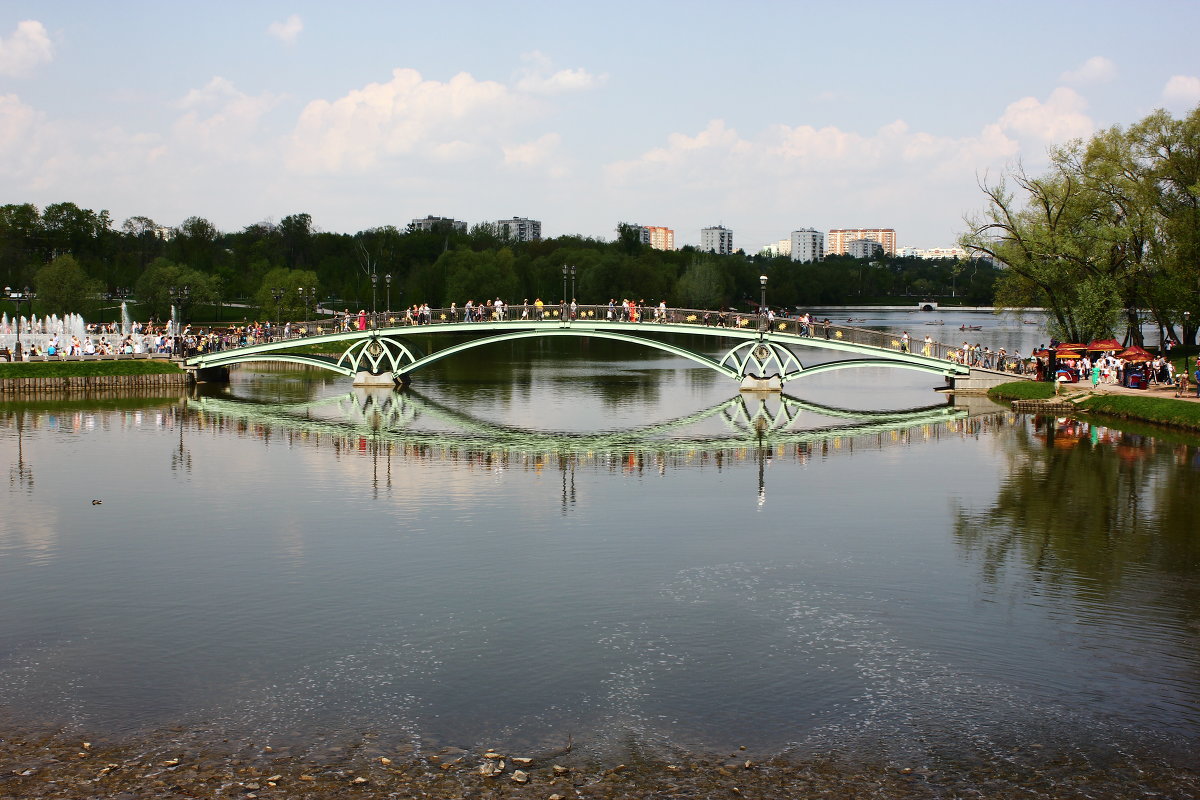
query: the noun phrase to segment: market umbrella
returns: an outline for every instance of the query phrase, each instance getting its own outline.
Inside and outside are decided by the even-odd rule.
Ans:
[[[1123,350],[1117,354],[1120,359],[1131,362],[1146,362],[1151,361],[1156,357],[1151,353],[1136,344]]]
[[[1099,351],[1114,352],[1122,350],[1125,347],[1115,339],[1110,338],[1108,339],[1102,339],[1094,340],[1085,348],[1089,351]]]
[[[1062,353],[1066,351],[1081,351],[1085,349],[1085,345],[1073,343],[1059,343],[1055,349],[1056,353]]]

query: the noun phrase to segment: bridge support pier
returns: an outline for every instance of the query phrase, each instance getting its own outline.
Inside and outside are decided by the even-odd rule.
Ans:
[[[779,375],[775,375],[764,377],[760,377],[751,375],[743,376],[739,389],[740,391],[763,392],[782,392],[782,380]]]
[[[353,382],[353,386],[370,387],[394,387],[397,382],[391,373],[387,373],[375,374],[368,371],[360,371],[355,374]]]
[[[228,367],[206,367],[202,368],[190,369],[188,371],[192,383],[228,383],[230,374]]]

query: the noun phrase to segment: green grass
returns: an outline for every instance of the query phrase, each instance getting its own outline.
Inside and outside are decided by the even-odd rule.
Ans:
[[[1015,381],[996,386],[988,390],[988,397],[994,400],[1009,401],[1013,400],[1046,399],[1055,396],[1055,385],[1049,382],[1027,381]]]
[[[163,360],[138,360],[59,361],[0,362],[0,379],[13,378],[118,376],[180,373],[181,369],[174,362]]]

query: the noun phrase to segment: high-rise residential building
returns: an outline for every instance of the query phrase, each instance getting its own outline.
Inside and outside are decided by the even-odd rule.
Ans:
[[[956,246],[950,247],[932,248],[926,249],[911,247],[900,248],[897,253],[902,257],[913,257],[925,259],[966,259],[967,253],[963,248]]]
[[[830,229],[827,239],[825,252],[827,255],[840,254],[847,254],[849,243],[857,239],[868,239],[878,242],[886,254],[895,255],[897,247],[895,230],[878,228],[866,229]]]
[[[674,232],[673,229],[659,226],[650,226],[646,228],[649,238],[648,243],[651,248],[659,250],[675,250]]]
[[[847,243],[845,253],[851,257],[860,259],[873,258],[880,254],[884,250],[883,245],[874,239],[866,238],[858,238]]]
[[[701,239],[700,250],[717,254],[729,255],[733,253],[733,231],[719,225],[714,227],[702,228],[701,233]]]
[[[439,217],[430,215],[421,219],[413,219],[409,225],[412,230],[428,231],[439,230],[452,230],[464,233],[467,231],[468,226],[467,222],[445,217]]]
[[[616,230],[619,239],[623,239],[623,235],[626,231],[633,232],[637,237],[638,243],[648,245],[650,244],[650,235],[649,228],[636,223],[619,223]]]
[[[807,228],[793,231],[790,237],[790,256],[793,261],[810,262],[822,260],[825,253],[825,237],[824,233],[811,228]]]
[[[513,218],[506,220],[499,220],[494,223],[495,228],[499,236],[520,242],[541,240],[541,221],[524,218]]]

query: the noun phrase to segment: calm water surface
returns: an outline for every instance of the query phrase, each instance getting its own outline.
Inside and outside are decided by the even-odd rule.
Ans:
[[[789,385],[786,400],[739,398],[726,380],[680,361],[615,344],[524,343],[422,374],[406,394],[353,392],[345,382],[300,370],[235,372],[233,383],[189,398],[116,398],[0,404],[0,447],[8,473],[0,492],[0,710],[15,716],[132,738],[171,729],[178,738],[316,742],[365,734],[416,747],[559,747],[568,734],[595,753],[705,751],[745,745],[757,752],[865,754],[1008,764],[1022,744],[1061,748],[1100,766],[1108,755],[1138,753],[1192,767],[1200,723],[1200,547],[1196,527],[1200,456],[1196,442],[1020,417],[983,402],[955,409],[910,371],[845,371]]]

